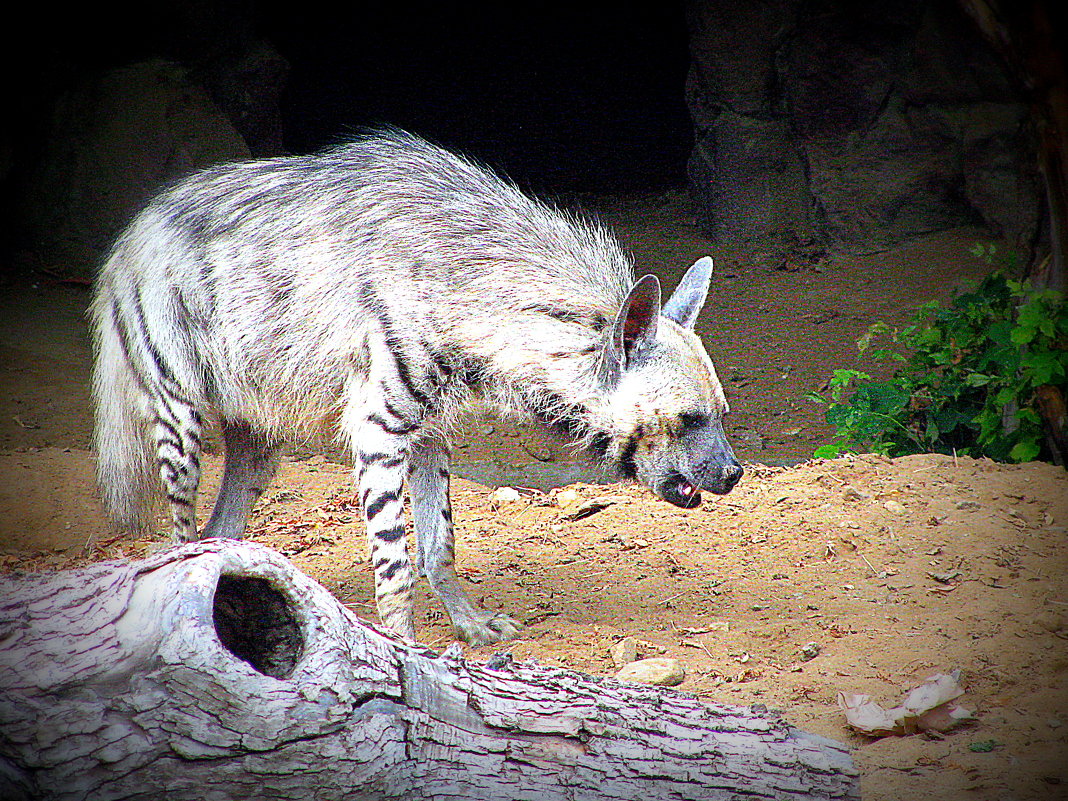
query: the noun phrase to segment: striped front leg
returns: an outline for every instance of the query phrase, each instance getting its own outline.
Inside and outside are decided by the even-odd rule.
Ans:
[[[374,572],[376,603],[381,624],[397,634],[414,639],[414,631],[411,594],[414,579],[406,545],[403,491],[410,450],[410,441],[416,425],[402,418],[384,404],[363,417],[355,434],[356,472]]]
[[[410,457],[409,485],[417,544],[419,572],[426,576],[432,589],[445,606],[457,635],[472,645],[480,645],[515,638],[521,625],[506,614],[487,610],[473,603],[461,587],[454,568],[454,535],[449,493],[449,453],[444,442],[427,435],[414,442]]]

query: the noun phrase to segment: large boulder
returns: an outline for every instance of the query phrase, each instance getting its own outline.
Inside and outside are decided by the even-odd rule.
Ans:
[[[816,246],[859,252],[883,249],[924,234],[968,224],[984,225],[1026,254],[1033,246],[1042,205],[1026,106],[996,58],[960,11],[944,0],[906,0],[896,3],[853,3],[812,0],[768,0],[746,4],[717,0],[690,0],[688,10],[692,60],[686,95],[697,137],[688,172],[703,226],[720,242],[777,255]]]
[[[18,205],[24,243],[39,266],[56,275],[87,281],[112,239],[153,192],[172,179],[213,163],[249,157],[250,151],[241,135],[200,85],[191,81],[186,68],[156,59],[90,77],[56,101],[40,157],[23,190]]]

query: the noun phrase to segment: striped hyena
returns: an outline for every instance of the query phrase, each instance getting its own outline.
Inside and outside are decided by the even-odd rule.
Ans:
[[[389,131],[366,136],[319,155],[278,158],[212,167],[158,194],[117,240],[99,277],[91,312],[96,351],[94,386],[99,478],[106,507],[120,524],[140,525],[162,485],[178,541],[197,539],[194,511],[205,417],[220,422],[226,458],[221,489],[202,536],[241,537],[254,499],[266,488],[277,467],[283,437],[313,435],[329,425],[351,449],[370,546],[380,619],[398,634],[413,636],[410,593],[414,578],[406,548],[402,490],[407,478],[417,547],[417,567],[443,602],[459,635],[476,645],[515,636],[518,624],[470,603],[455,575],[447,434],[458,413],[476,401],[543,423],[568,437],[623,478],[638,479],[673,505],[695,507],[701,489],[726,494],[742,474],[721,427],[728,406],[710,359],[692,329],[706,296],[713,261],[698,259],[662,308],[659,282],[650,274],[635,282],[628,258],[606,230],[531,199],[486,169],[406,133]]]

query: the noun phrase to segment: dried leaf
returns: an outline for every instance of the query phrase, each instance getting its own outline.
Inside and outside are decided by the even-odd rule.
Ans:
[[[956,669],[949,674],[935,674],[908,694],[900,706],[887,710],[871,701],[868,695],[839,692],[838,703],[851,727],[871,736],[904,735],[922,731],[947,731],[974,717],[971,711],[950,703],[964,692],[959,683],[960,671]]]

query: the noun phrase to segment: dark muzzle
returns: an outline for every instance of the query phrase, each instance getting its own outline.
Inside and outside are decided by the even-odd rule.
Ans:
[[[685,508],[695,508],[701,501],[700,491],[705,490],[721,496],[729,493],[742,477],[744,471],[741,465],[733,457],[728,464],[721,466],[711,466],[702,470],[700,476],[690,477],[674,471],[659,487],[657,493],[663,499],[677,506]]]

